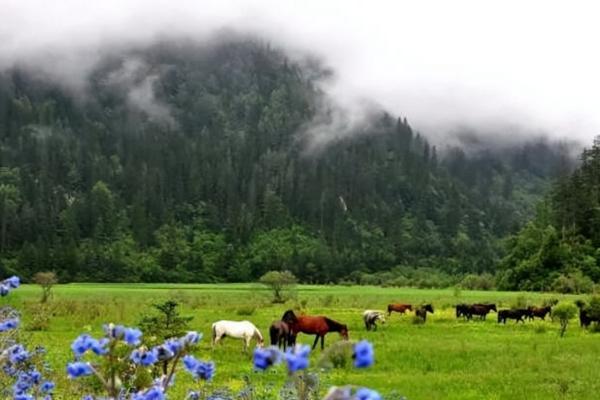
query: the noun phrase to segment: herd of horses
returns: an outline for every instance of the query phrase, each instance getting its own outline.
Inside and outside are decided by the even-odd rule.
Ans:
[[[287,310],[283,315],[281,319],[272,323],[269,330],[271,345],[281,347],[286,350],[288,346],[295,345],[298,333],[302,333],[316,336],[312,347],[314,350],[320,339],[321,345],[321,349],[324,349],[325,334],[332,332],[338,332],[344,340],[348,340],[348,326],[324,316],[297,315],[291,310]],[[246,352],[252,339],[255,339],[259,347],[263,346],[264,340],[262,335],[256,326],[249,321],[233,321],[224,320],[213,323],[212,327],[212,343],[213,347],[219,343],[223,338],[228,337],[242,339],[244,344],[244,352]]]
[[[347,325],[324,316],[297,315],[291,310],[287,310],[279,320],[272,323],[269,329],[270,344],[284,349],[295,345],[297,336],[300,333],[315,335],[315,339],[311,349],[315,349],[320,339],[321,349],[325,347],[325,335],[331,332],[338,332],[344,340],[348,340],[348,329]],[[537,318],[544,320],[552,311],[552,305],[538,307],[532,306],[525,308],[502,309],[498,310],[494,303],[476,303],[474,304],[459,304],[455,306],[456,317],[466,320],[479,319],[484,321],[489,313],[496,312],[498,323],[506,324],[506,320],[513,320],[524,323],[526,319],[533,320]],[[264,340],[262,335],[255,325],[248,321],[223,321],[216,322],[212,326],[212,341],[213,347],[226,337],[242,339],[244,344],[244,352],[248,349],[250,342],[254,339],[259,347],[264,346]],[[415,305],[394,303],[387,306],[387,317],[391,316],[392,312],[403,314],[414,311],[415,319],[425,322],[427,318],[427,313],[435,313],[432,304]],[[386,323],[386,316],[384,311],[374,310],[364,310],[363,315],[363,321],[367,330],[377,330],[377,323]],[[580,325],[585,328],[593,322],[600,324],[600,318],[590,315],[586,309],[578,304]]]

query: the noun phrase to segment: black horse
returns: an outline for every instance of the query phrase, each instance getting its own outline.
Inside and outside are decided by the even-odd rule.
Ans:
[[[416,309],[414,314],[424,322],[426,321],[427,313],[427,312],[434,313],[434,310],[431,304],[424,304]]]
[[[523,318],[524,317],[529,315],[529,311],[526,309],[510,309],[506,310],[500,310],[498,313],[498,323],[502,323],[506,324],[506,319],[514,319],[516,323],[521,322],[525,322]]]

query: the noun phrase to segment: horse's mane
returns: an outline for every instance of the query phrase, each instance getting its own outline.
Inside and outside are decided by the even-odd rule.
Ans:
[[[342,330],[343,329],[347,329],[346,325],[343,324],[333,320],[326,317],[323,317],[328,326],[329,330],[338,332]]]
[[[287,310],[283,315],[281,319],[284,322],[289,323],[293,323],[297,322],[297,318],[293,310]]]

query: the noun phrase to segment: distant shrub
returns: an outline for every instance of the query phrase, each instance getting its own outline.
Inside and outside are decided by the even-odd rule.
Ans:
[[[254,306],[249,305],[240,307],[236,310],[236,314],[240,316],[250,316],[254,314],[256,310],[256,307]]]
[[[557,292],[561,293],[570,294],[591,293],[594,289],[594,283],[591,278],[585,275],[580,271],[567,274],[561,274],[555,278],[552,284],[552,289]]]
[[[553,297],[551,298],[545,298],[542,302],[542,306],[545,307],[549,306],[552,307],[556,305],[559,301],[557,298]]]
[[[289,298],[293,296],[293,292],[297,282],[297,278],[289,271],[269,271],[259,278],[259,282],[270,289],[273,294],[273,303],[284,303]]]
[[[37,284],[42,288],[42,296],[40,300],[41,303],[45,303],[52,295],[52,289],[54,285],[58,283],[58,278],[54,272],[37,272],[33,277],[33,281]]]
[[[522,295],[518,295],[511,303],[511,308],[514,309],[522,309],[527,308],[528,304],[528,300],[526,296]]]
[[[488,273],[479,275],[475,274],[470,274],[465,276],[460,283],[460,287],[464,289],[473,290],[493,290],[495,283],[494,277]]]
[[[462,294],[462,290],[461,290],[460,286],[456,285],[458,286],[454,286],[453,291],[453,295],[455,298],[459,298]]]
[[[568,302],[563,302],[555,306],[552,311],[552,315],[553,319],[558,319],[560,323],[560,336],[563,337],[567,327],[569,320],[574,317],[577,313],[577,308],[574,303]]]
[[[399,276],[389,281],[382,284],[383,287],[405,287],[410,286],[409,281],[406,277],[402,276]]]
[[[346,341],[339,341],[328,347],[324,352],[321,358],[318,363],[319,367],[324,368],[344,368],[351,365],[352,361],[353,347],[353,343]]]

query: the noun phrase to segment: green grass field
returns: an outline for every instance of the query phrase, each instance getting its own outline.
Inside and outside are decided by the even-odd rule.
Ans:
[[[322,387],[351,383],[376,389],[390,399],[399,393],[411,400],[426,399],[597,399],[600,392],[600,335],[582,330],[574,318],[563,339],[558,337],[558,324],[549,321],[519,324],[512,322],[502,325],[496,324],[496,314],[492,312],[487,321],[457,321],[452,306],[460,302],[495,302],[501,307],[507,307],[523,296],[530,304],[540,304],[545,297],[565,298],[557,295],[526,293],[402,289],[397,288],[323,286],[300,286],[296,298],[283,305],[270,304],[269,292],[256,285],[244,284],[221,285],[115,284],[72,284],[57,286],[49,306],[52,314],[48,328],[43,331],[28,331],[39,309],[39,288],[26,284],[2,300],[23,311],[23,337],[30,345],[40,344],[46,347],[57,384],[57,399],[79,398],[76,387],[69,383],[64,372],[71,355],[69,345],[83,331],[100,336],[102,324],[108,322],[136,325],[142,315],[151,312],[151,304],[170,299],[180,301],[182,314],[192,316],[191,328],[205,334],[197,353],[200,358],[217,362],[217,374],[212,385],[241,389],[247,376],[257,388],[280,387],[287,377],[281,366],[264,373],[253,372],[250,354],[243,354],[241,341],[227,339],[213,352],[210,345],[210,324],[218,319],[249,320],[255,323],[267,339],[269,322],[278,319],[287,308],[302,308],[306,313],[326,315],[349,325],[350,340],[367,339],[375,345],[376,365],[368,370],[356,370],[351,367],[321,371]],[[391,301],[433,303],[435,310],[424,325],[412,324],[412,317],[395,314],[376,332],[366,332],[360,315],[364,309],[383,309]],[[182,399],[190,380],[182,372],[170,399]],[[337,333],[326,337],[326,346],[339,341]],[[317,349],[310,357],[314,366],[319,359],[321,351]],[[312,337],[300,335],[299,342],[312,344]]]

